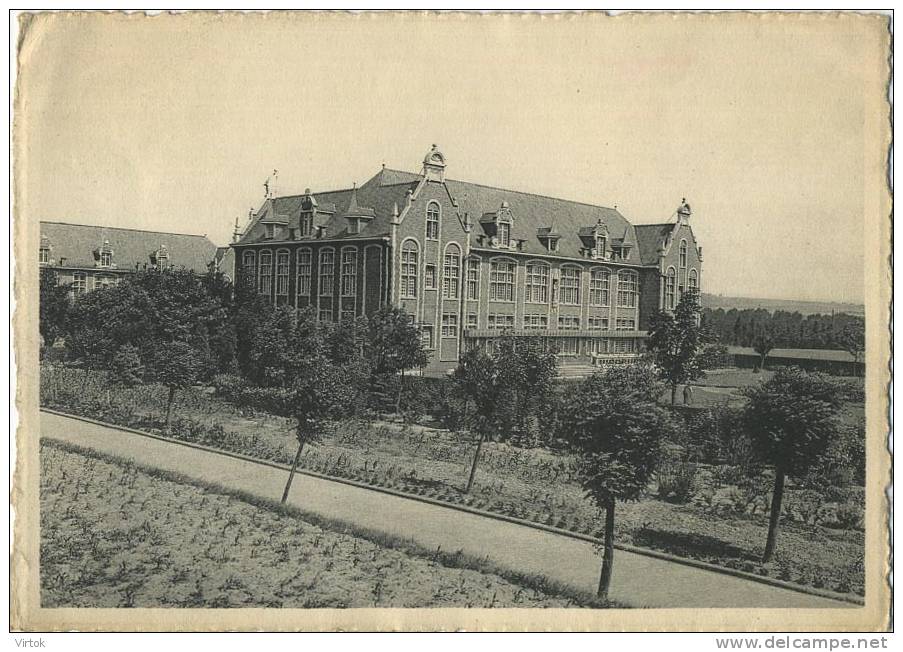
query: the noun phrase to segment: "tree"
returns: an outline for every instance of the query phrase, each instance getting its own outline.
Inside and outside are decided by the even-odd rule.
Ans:
[[[155,352],[152,371],[154,379],[169,388],[164,426],[164,432],[169,433],[170,429],[172,408],[177,390],[186,388],[196,383],[202,370],[205,366],[205,361],[194,346],[181,340],[160,344]]]
[[[133,387],[140,384],[143,380],[145,369],[140,357],[139,352],[137,347],[128,344],[122,346],[113,357],[110,367],[110,380],[115,384],[127,387]]]
[[[292,482],[305,445],[320,440],[326,431],[332,428],[336,422],[353,417],[360,402],[360,385],[355,382],[355,374],[349,374],[344,366],[334,364],[321,354],[305,358],[303,365],[299,365],[290,391],[286,396],[290,410],[296,420],[296,432],[298,447],[282,497],[282,504],[287,501]]]
[[[465,420],[478,435],[477,443],[473,461],[464,493],[469,493],[473,485],[482,446],[487,436],[497,428],[496,411],[500,404],[500,389],[499,376],[496,361],[481,349],[475,348],[465,352],[453,373],[452,378],[456,388],[465,401]],[[467,413],[467,406],[472,402],[474,406],[473,412]]]
[[[662,388],[658,380],[658,374],[650,365],[639,363],[633,365],[611,368],[597,373],[582,382],[572,393],[560,423],[560,434],[569,444],[576,456],[579,480],[586,493],[605,514],[603,542],[603,559],[598,588],[598,597],[607,598],[613,569],[615,508],[616,502],[636,499],[644,492],[657,465],[660,455],[660,441],[669,437],[673,428],[669,412],[657,402]]]
[[[69,290],[70,284],[59,285],[57,271],[49,268],[41,268],[39,282],[39,331],[45,346],[52,347],[58,337],[63,334],[70,305]]]
[[[757,332],[752,340],[752,347],[757,354],[759,354],[760,358],[758,369],[764,370],[767,356],[777,345],[778,341],[777,333],[769,326],[762,326]]]
[[[408,313],[398,307],[384,307],[370,316],[368,327],[368,342],[367,353],[374,375],[381,376],[400,374],[395,406],[396,413],[400,413],[404,386],[405,370],[425,366],[429,360],[429,353],[424,349],[421,334]]]
[[[701,361],[701,347],[711,339],[707,332],[700,326],[700,315],[701,309],[697,290],[684,291],[673,315],[663,311],[656,312],[651,318],[647,345],[653,356],[662,378],[669,384],[671,392],[671,404],[675,405],[678,385],[705,376]]]
[[[808,373],[796,367],[780,368],[768,382],[746,388],[744,392],[748,400],[743,413],[742,423],[761,459],[774,467],[775,477],[767,539],[762,563],[770,562],[775,548],[786,476],[802,477],[827,449],[836,435],[838,426],[836,420],[841,404],[838,386],[819,373]]]
[[[498,385],[504,389],[504,400],[500,402],[496,414],[501,432],[522,445],[537,445],[537,422],[539,414],[551,409],[549,403],[555,399],[554,384],[557,377],[557,357],[554,351],[545,349],[537,338],[515,336],[506,333],[498,341],[494,358],[498,376]]]
[[[857,375],[860,358],[865,348],[864,320],[857,320],[849,323],[844,327],[836,339],[837,343],[843,350],[848,352],[854,357],[854,361],[857,366]]]

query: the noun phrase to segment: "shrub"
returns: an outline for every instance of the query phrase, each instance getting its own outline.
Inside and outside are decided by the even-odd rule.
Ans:
[[[684,459],[671,459],[664,462],[659,468],[656,475],[658,496],[666,501],[682,504],[689,503],[695,493],[695,482],[697,474],[697,465]]]
[[[788,492],[786,504],[785,502],[784,510],[792,519],[807,523],[814,523],[821,508],[825,501],[824,496],[817,491],[810,489],[803,489],[798,491]]]

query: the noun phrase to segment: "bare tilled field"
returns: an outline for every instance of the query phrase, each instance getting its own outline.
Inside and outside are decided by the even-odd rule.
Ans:
[[[46,443],[41,446],[41,598],[43,607],[303,607],[308,608],[377,607],[543,607],[598,606],[589,597],[556,590],[537,578],[505,578],[486,571],[486,564],[454,554],[420,550],[405,542],[370,540],[338,524],[314,523],[317,518],[254,504],[212,490],[157,476],[129,464],[98,458]]]

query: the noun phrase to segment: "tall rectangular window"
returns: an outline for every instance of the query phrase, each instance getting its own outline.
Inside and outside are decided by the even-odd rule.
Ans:
[[[342,296],[355,296],[356,292],[357,262],[357,251],[354,249],[343,249],[341,253],[341,292]]]
[[[480,259],[467,259],[467,300],[477,300],[479,297],[480,271]]]
[[[619,307],[636,307],[637,301],[637,276],[635,272],[626,270],[622,270],[618,275],[618,294],[617,298]]]
[[[39,250],[39,264],[48,264],[50,260],[50,251],[49,247],[42,246]]]
[[[75,272],[73,275],[73,281],[71,286],[73,294],[77,296],[86,293],[87,289],[87,278],[85,273],[81,272]]]
[[[425,289],[437,289],[436,266],[433,264],[425,264]]]
[[[579,339],[574,337],[568,337],[566,338],[559,338],[558,343],[558,354],[564,356],[576,356],[578,353]]]
[[[433,331],[433,326],[430,324],[425,324],[421,326],[422,340],[424,348],[429,349],[435,348],[434,344]]]
[[[430,202],[427,208],[426,217],[426,238],[432,240],[436,240],[439,238],[440,206],[435,202]]]
[[[673,267],[668,270],[666,278],[665,296],[666,308],[674,310],[675,306],[675,297],[676,291],[675,287],[676,283],[676,274]]]
[[[459,251],[456,245],[449,245],[446,250],[443,267],[443,298],[450,299],[457,299],[459,295],[460,271],[460,258]]]
[[[560,294],[560,303],[567,305],[579,305],[579,292],[580,270],[575,268],[566,267],[561,269]]]
[[[525,300],[530,303],[548,303],[549,271],[549,267],[544,264],[528,264],[526,268],[526,283]]]
[[[415,244],[409,241],[403,246],[401,254],[401,267],[400,282],[401,298],[417,298],[418,272],[418,251]]]
[[[593,270],[591,274],[590,285],[590,304],[594,306],[608,306],[610,294],[610,272],[603,269],[601,270]]]
[[[311,287],[312,257],[312,253],[310,249],[306,248],[298,249],[297,256],[297,270],[296,293],[299,296],[309,296]]]
[[[276,255],[276,296],[288,296],[289,278],[289,257],[290,255],[288,251],[279,251]]]
[[[441,332],[441,336],[444,338],[453,338],[458,336],[458,315],[453,313],[445,313],[442,315]]]
[[[312,234],[313,218],[313,213],[302,213],[300,221],[300,233],[301,237],[308,237]]]
[[[510,224],[506,222],[499,222],[497,225],[497,238],[499,246],[504,247],[510,247]]]
[[[322,249],[319,254],[318,285],[318,290],[320,295],[331,296],[334,292],[334,273],[335,261],[333,249]]]
[[[515,263],[507,261],[493,261],[490,266],[490,301],[509,302],[514,301]]]
[[[258,290],[260,294],[270,295],[272,287],[272,274],[273,270],[272,255],[271,251],[261,251],[259,258]]]

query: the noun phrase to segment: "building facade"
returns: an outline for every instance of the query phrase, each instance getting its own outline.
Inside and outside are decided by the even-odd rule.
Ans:
[[[640,352],[650,317],[658,309],[674,309],[684,289],[701,287],[702,252],[689,225],[690,207],[682,202],[673,222],[633,226],[615,209],[447,179],[445,156],[433,145],[418,174],[384,168],[359,188],[281,197],[269,196],[234,243],[236,265],[253,277],[259,291],[276,304],[301,308],[313,306],[321,320],[337,321],[371,313],[387,303],[404,308],[419,325],[432,358],[425,372],[440,373],[454,367],[463,351],[470,346],[492,347],[502,332],[538,338],[558,352],[562,363],[607,363],[632,358]]]
[[[212,266],[231,271],[233,251],[229,248],[218,248],[205,236],[42,221],[40,225],[39,266],[51,268],[57,272],[59,284],[70,284],[70,293],[75,296],[103,287],[118,284],[125,275],[148,269],[187,269],[203,273]]]

